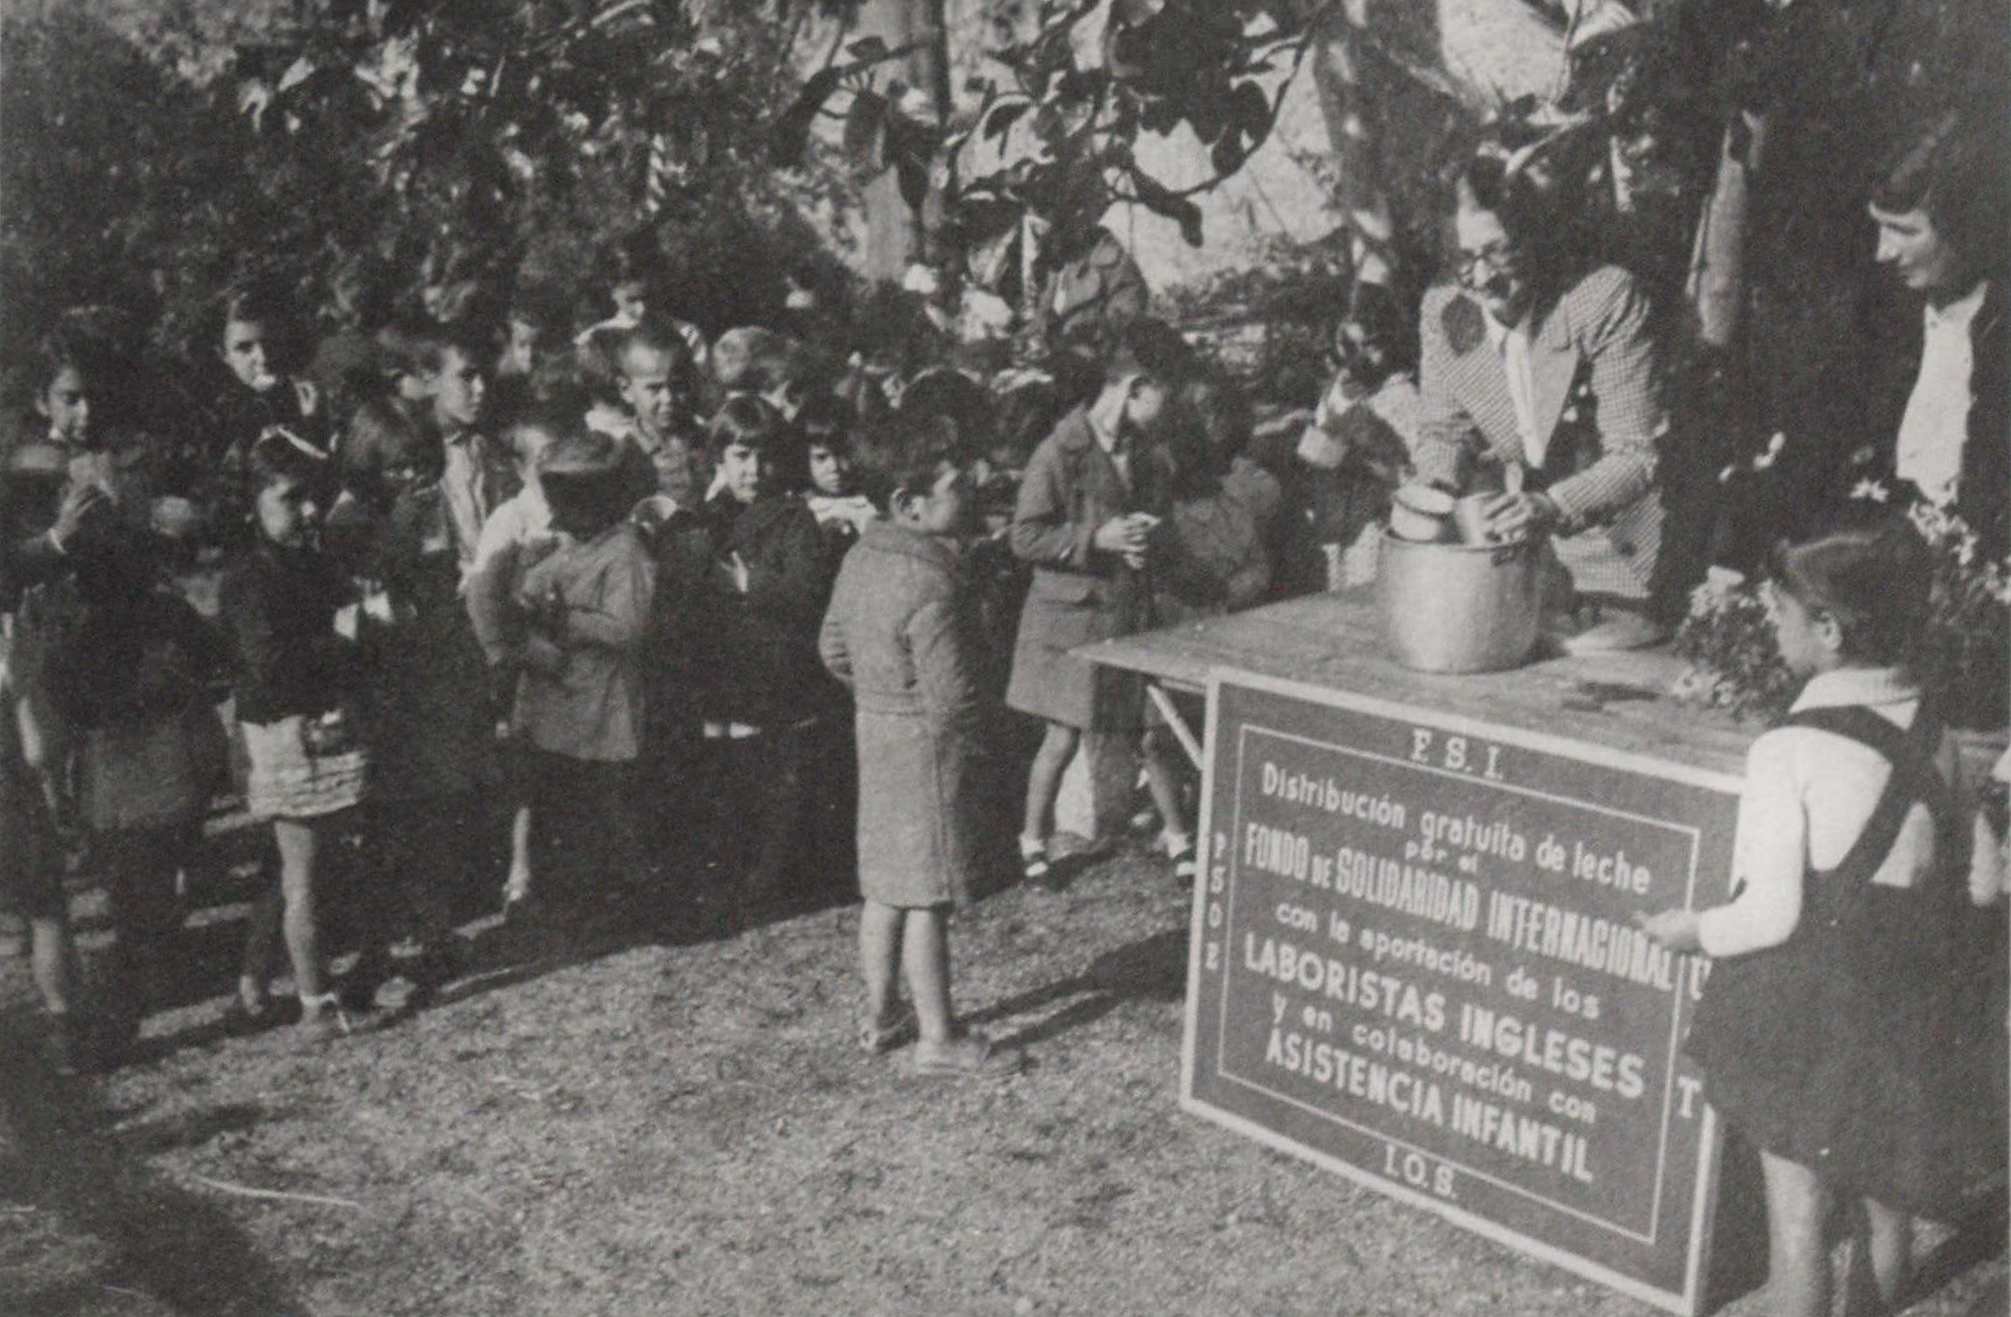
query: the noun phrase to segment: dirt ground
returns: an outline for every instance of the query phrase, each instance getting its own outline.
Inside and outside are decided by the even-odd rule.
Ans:
[[[488,968],[392,1026],[307,1052],[283,1034],[227,1038],[218,1025],[243,909],[227,902],[196,911],[187,934],[192,999],[149,1020],[140,1058],[106,1079],[58,1081],[33,1060],[31,995],[21,955],[0,956],[0,1312],[30,1314],[981,1314],[1500,1314],[1635,1317],[1652,1309],[1185,1114],[1176,1106],[1188,905],[1157,862],[1132,853],[1095,865],[1059,896],[1010,890],[978,904],[956,928],[960,1004],[973,1023],[1024,1043],[1033,1065],[1015,1081],[965,1084],[909,1076],[900,1057],[866,1058],[853,1043],[855,905],[840,901],[737,934],[682,943],[616,942],[570,963]],[[1934,1235],[1941,1264],[1917,1314],[2004,1312],[2002,1226],[1974,1246]],[[93,896],[80,899],[88,949],[101,941]],[[1723,1311],[1739,1317],[1764,1311],[1751,1294]],[[1750,1254],[1751,1223],[1720,1251]]]

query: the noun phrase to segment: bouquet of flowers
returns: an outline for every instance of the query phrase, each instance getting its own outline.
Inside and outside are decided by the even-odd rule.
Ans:
[[[2007,683],[2011,683],[2011,555],[1991,560],[1980,553],[1977,537],[1950,508],[1921,500],[1909,508],[1910,520],[1934,552],[1934,568],[1928,620],[1906,657],[1929,690],[1939,692],[1944,717],[1952,727],[2003,730],[2007,720]]]
[[[1707,707],[1726,709],[1738,718],[1774,723],[1785,717],[1799,684],[1780,657],[1757,584],[1714,568],[1707,580],[1692,592],[1688,613],[1675,635],[1674,652],[1689,663],[1671,690],[1677,699]]]
[[[1980,553],[1977,537],[1951,508],[1920,499],[1907,506],[1907,518],[1931,551],[1933,568],[1928,617],[1904,658],[1926,688],[1937,693],[1943,718],[1957,728],[2003,729],[2007,718],[2007,682],[2011,682],[2011,558],[1991,559]],[[1756,582],[1716,572],[1692,593],[1689,612],[1675,638],[1675,652],[1689,663],[1671,693],[1685,702],[1730,710],[1737,717],[1773,723],[1784,717],[1799,684],[1780,659]],[[1892,497],[1884,485],[1865,481],[1852,497],[1883,505]]]

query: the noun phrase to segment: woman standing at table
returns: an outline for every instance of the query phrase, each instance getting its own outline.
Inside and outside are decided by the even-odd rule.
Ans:
[[[1638,648],[1666,639],[1668,627],[1648,611],[1649,591],[1661,545],[1663,513],[1657,485],[1657,442],[1668,427],[1660,349],[1651,332],[1648,302],[1632,276],[1612,265],[1574,273],[1556,237],[1566,230],[1534,179],[1508,157],[1483,154],[1470,163],[1457,181],[1455,283],[1430,290],[1421,309],[1420,422],[1414,462],[1420,481],[1456,492],[1500,490],[1486,508],[1490,531],[1503,539],[1548,531],[1580,604],[1593,604],[1601,620],[1565,640],[1575,653]]]
[[[2011,494],[2011,353],[2007,353],[2006,295],[2001,264],[2005,248],[2007,191],[2002,146],[1974,132],[1965,134],[1952,113],[1907,146],[1884,175],[1867,208],[1877,228],[1876,258],[1920,305],[1921,331],[1895,353],[1886,372],[1888,407],[1898,403],[1896,423],[1888,419],[1871,453],[1871,473],[1907,482],[1922,498],[1954,505],[1993,556],[2007,545],[2007,494]]]
[[[1867,206],[1886,287],[1843,336],[1843,343],[1767,459],[1755,461],[1732,510],[1727,563],[1744,568],[1781,534],[1804,536],[1886,514],[1892,497],[1951,505],[1978,537],[1980,554],[1996,558],[2011,544],[2011,322],[2006,315],[2006,215],[2011,212],[2011,171],[2002,142],[1950,112],[1909,138],[1877,171]]]

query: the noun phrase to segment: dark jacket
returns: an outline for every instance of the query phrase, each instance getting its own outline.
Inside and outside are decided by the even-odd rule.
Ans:
[[[0,474],[0,612],[12,611],[26,588],[58,577],[68,568],[67,556],[57,549],[48,534],[48,491],[34,487],[49,482]]]
[[[1956,510],[1979,538],[1981,548],[1990,556],[2000,555],[2011,542],[2011,524],[2007,524],[2007,503],[2011,503],[2011,325],[2007,325],[2007,293],[2003,280],[1986,280],[1984,300],[1970,326],[1972,357],[1969,415],[1957,489]],[[1917,302],[1906,334],[1878,367],[1878,395],[1874,400],[1874,444],[1860,471],[1847,473],[1848,484],[1861,474],[1891,482],[1896,462],[1898,433],[1920,369],[1925,343]]]
[[[1893,488],[1899,429],[1919,373],[1925,340],[1919,299],[1871,298],[1849,350],[1839,352],[1797,406],[1782,449],[1764,471],[1738,479],[1732,512],[1735,565],[1759,558],[1774,538],[1806,538],[1838,525],[1886,514],[1893,505],[1855,501],[1851,493],[1867,480]],[[2004,282],[1992,279],[1971,327],[1972,363],[1970,410],[1958,484],[1957,511],[1979,537],[1981,550],[1994,557],[2011,547],[2007,500],[2011,498],[2011,310]]]
[[[283,550],[261,539],[225,574],[220,593],[222,614],[235,648],[236,717],[243,723],[272,723],[292,715],[316,716],[338,707],[355,688],[354,645],[334,632],[335,613],[350,601],[350,584],[327,559],[316,553]]]
[[[50,674],[51,693],[73,727],[90,728],[139,724],[178,714],[194,702],[205,699],[210,680],[228,664],[228,653],[221,636],[170,586],[137,584],[136,588],[84,605],[72,641]]]
[[[714,564],[694,593],[690,613],[695,696],[700,718],[765,726],[785,724],[830,711],[838,697],[817,656],[817,635],[831,587],[823,536],[811,511],[794,495],[769,495],[744,506],[723,491],[704,504],[692,527]],[[734,589],[723,566],[736,552],[748,568],[748,588],[744,596]]]

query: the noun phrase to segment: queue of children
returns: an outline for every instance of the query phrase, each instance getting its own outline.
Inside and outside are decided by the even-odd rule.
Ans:
[[[802,898],[805,882],[861,864],[866,1037],[882,1050],[916,1020],[921,1069],[987,1072],[1011,1056],[954,1031],[948,1005],[947,914],[975,890],[986,833],[963,761],[985,737],[1004,685],[996,656],[1014,653],[1013,702],[1047,720],[1049,742],[1035,761],[1022,876],[1043,880],[1044,816],[1077,727],[1140,723],[1135,697],[1106,714],[1063,652],[1075,639],[1148,623],[1155,565],[1171,564],[1169,432],[1193,356],[1167,328],[1140,322],[1112,342],[1101,393],[1074,401],[1049,388],[1003,443],[987,384],[944,365],[917,375],[907,396],[772,329],[738,328],[714,343],[667,313],[662,276],[629,252],[611,266],[610,300],[569,345],[544,290],[519,290],[493,326],[394,313],[355,270],[326,318],[334,331],[305,366],[286,307],[258,291],[224,295],[192,375],[195,425],[150,433],[118,335],[80,315],[64,317],[25,379],[0,493],[6,544],[5,782],[7,896],[25,920],[56,1055],[68,1067],[115,1064],[136,1039],[191,884],[209,872],[204,822],[213,800],[236,793],[267,835],[228,1019],[245,1031],[288,1021],[316,1041],[366,1028],[387,1001],[415,1007],[471,967],[457,896],[492,865],[506,925],[540,952],[601,921],[736,925]],[[63,883],[82,869],[100,876],[113,901],[112,973],[83,1007]],[[1185,787],[1151,741],[1151,782],[1169,856],[1192,860]],[[992,516],[990,555],[962,551],[983,534],[977,490],[1017,487],[1029,446],[1051,427],[1012,517]],[[899,1005],[894,966],[906,965],[913,1010]]]

